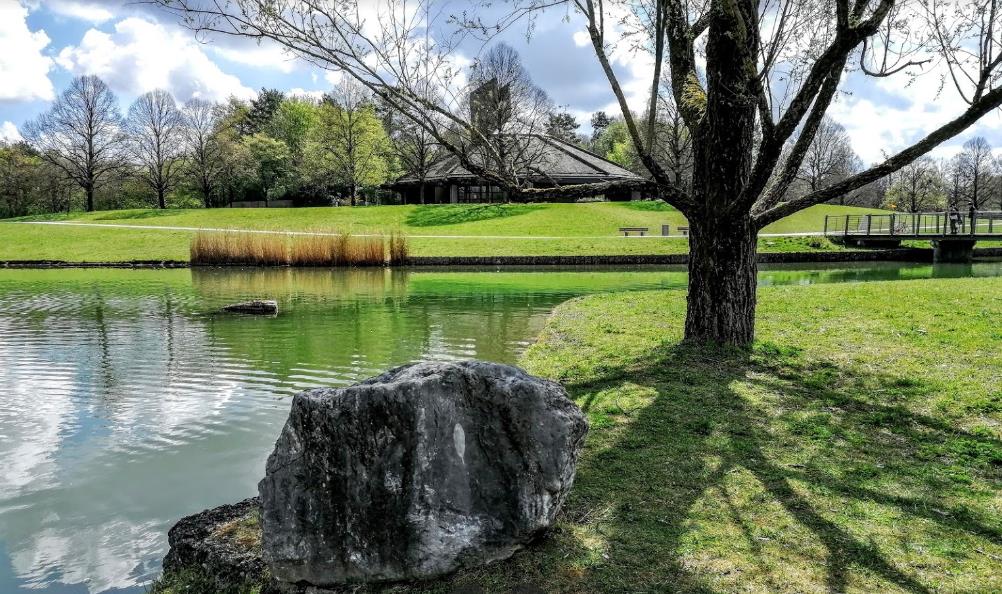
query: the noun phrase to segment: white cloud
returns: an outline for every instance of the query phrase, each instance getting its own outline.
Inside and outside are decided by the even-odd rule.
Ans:
[[[226,60],[237,64],[274,69],[287,74],[292,72],[297,66],[296,58],[290,55],[280,47],[272,44],[254,46],[232,47],[215,45],[211,47],[213,53]]]
[[[855,72],[847,78],[842,87],[856,93],[837,97],[827,113],[845,127],[855,149],[866,164],[882,161],[885,156],[902,150],[963,113],[968,107],[953,87],[941,87],[941,72],[933,71],[913,79],[903,74],[876,80]],[[938,157],[953,155],[964,141],[975,135],[986,135],[991,142],[1002,130],[1002,119],[996,111],[984,117],[966,131],[935,149],[931,154]]]
[[[194,98],[221,101],[232,95],[243,98],[255,97],[255,93],[234,76],[223,72],[204,52],[201,46],[187,34],[138,17],[130,17],[115,24],[113,34],[94,29],[86,32],[79,45],[64,47],[56,58],[58,64],[75,75],[94,74],[104,79],[113,89],[132,94],[138,94],[158,88],[166,88],[181,102]]]
[[[0,126],[0,141],[13,142],[17,142],[22,140],[22,137],[16,125],[9,121],[4,121]]]
[[[344,80],[344,73],[341,71],[325,71],[323,76],[326,81],[332,86],[336,86]]]
[[[100,24],[112,19],[114,15],[107,8],[96,3],[72,0],[50,0],[46,4],[46,8],[52,12],[59,15],[86,21],[95,24]]]
[[[30,31],[26,19],[28,10],[19,3],[8,0],[0,0],[0,82],[0,101],[19,101],[50,100],[54,99],[54,88],[47,75],[52,66],[52,59],[41,53],[50,44],[50,39],[44,30]]]

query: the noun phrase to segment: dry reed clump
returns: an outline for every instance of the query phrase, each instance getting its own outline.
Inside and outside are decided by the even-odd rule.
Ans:
[[[389,265],[397,265],[405,263],[408,259],[409,255],[409,248],[407,240],[405,236],[397,232],[392,232],[389,237]]]
[[[407,259],[408,249],[406,237],[396,233],[391,234],[388,240],[383,236],[358,237],[345,233],[337,234],[317,233],[306,235],[295,235],[198,232],[191,242],[191,263],[197,265],[243,265],[317,267],[378,266],[403,263]]]
[[[330,266],[336,249],[335,236],[316,234],[318,235],[294,236],[291,241],[289,265],[302,267],[319,266]]]
[[[386,264],[386,254],[385,239],[382,235],[373,237],[350,237],[345,248],[344,256],[349,265],[360,266],[382,266]]]
[[[241,264],[266,266],[271,265],[285,265],[288,261],[288,247],[286,239],[282,236],[241,233],[216,233],[198,232],[193,239],[190,248],[190,259],[193,264]]]

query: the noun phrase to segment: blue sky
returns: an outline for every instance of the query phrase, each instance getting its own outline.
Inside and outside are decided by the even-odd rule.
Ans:
[[[0,137],[15,138],[25,122],[43,111],[74,75],[98,74],[117,92],[124,109],[140,93],[160,87],[170,90],[180,102],[196,96],[223,101],[227,96],[251,97],[261,87],[314,92],[328,90],[334,76],[285,56],[277,48],[225,37],[202,42],[155,8],[116,0],[0,0],[0,93]],[[847,128],[857,151],[866,162],[877,161],[884,152],[898,150],[959,113],[965,107],[946,91],[941,92],[938,74],[932,73],[910,82],[904,78],[870,79],[858,74],[848,74],[841,94],[828,113]],[[616,104],[578,19],[562,10],[541,17],[531,39],[527,41],[524,27],[516,27],[500,37],[519,50],[532,77],[556,102],[576,115],[586,131],[589,114],[600,109],[617,114]],[[640,109],[649,84],[650,58],[623,52],[616,55],[615,64],[633,105]],[[987,116],[978,126],[935,151],[937,156],[954,154],[963,141],[978,133],[987,137],[993,145],[1002,147],[1002,120],[997,113]],[[478,44],[466,43],[460,50],[468,60],[481,50]]]

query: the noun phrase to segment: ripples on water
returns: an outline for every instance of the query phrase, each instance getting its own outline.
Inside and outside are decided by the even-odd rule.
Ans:
[[[290,395],[310,387],[344,385],[411,361],[479,358],[512,363],[537,334],[553,306],[570,297],[595,291],[684,287],[685,274],[677,269],[636,271],[434,272],[264,270],[260,271],[0,271],[0,557],[0,592],[137,592],[157,574],[166,546],[166,530],[181,516],[252,495],[288,409]],[[764,284],[1000,274],[1000,264],[984,264],[972,268],[887,265],[810,270],[774,268],[762,274]],[[281,315],[265,318],[218,314],[221,305],[257,296],[279,299]]]

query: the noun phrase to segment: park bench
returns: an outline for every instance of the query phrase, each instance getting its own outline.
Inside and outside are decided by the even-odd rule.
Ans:
[[[630,236],[630,233],[637,233],[641,236],[643,236],[649,231],[649,227],[622,227],[618,230],[625,235],[623,236]]]

